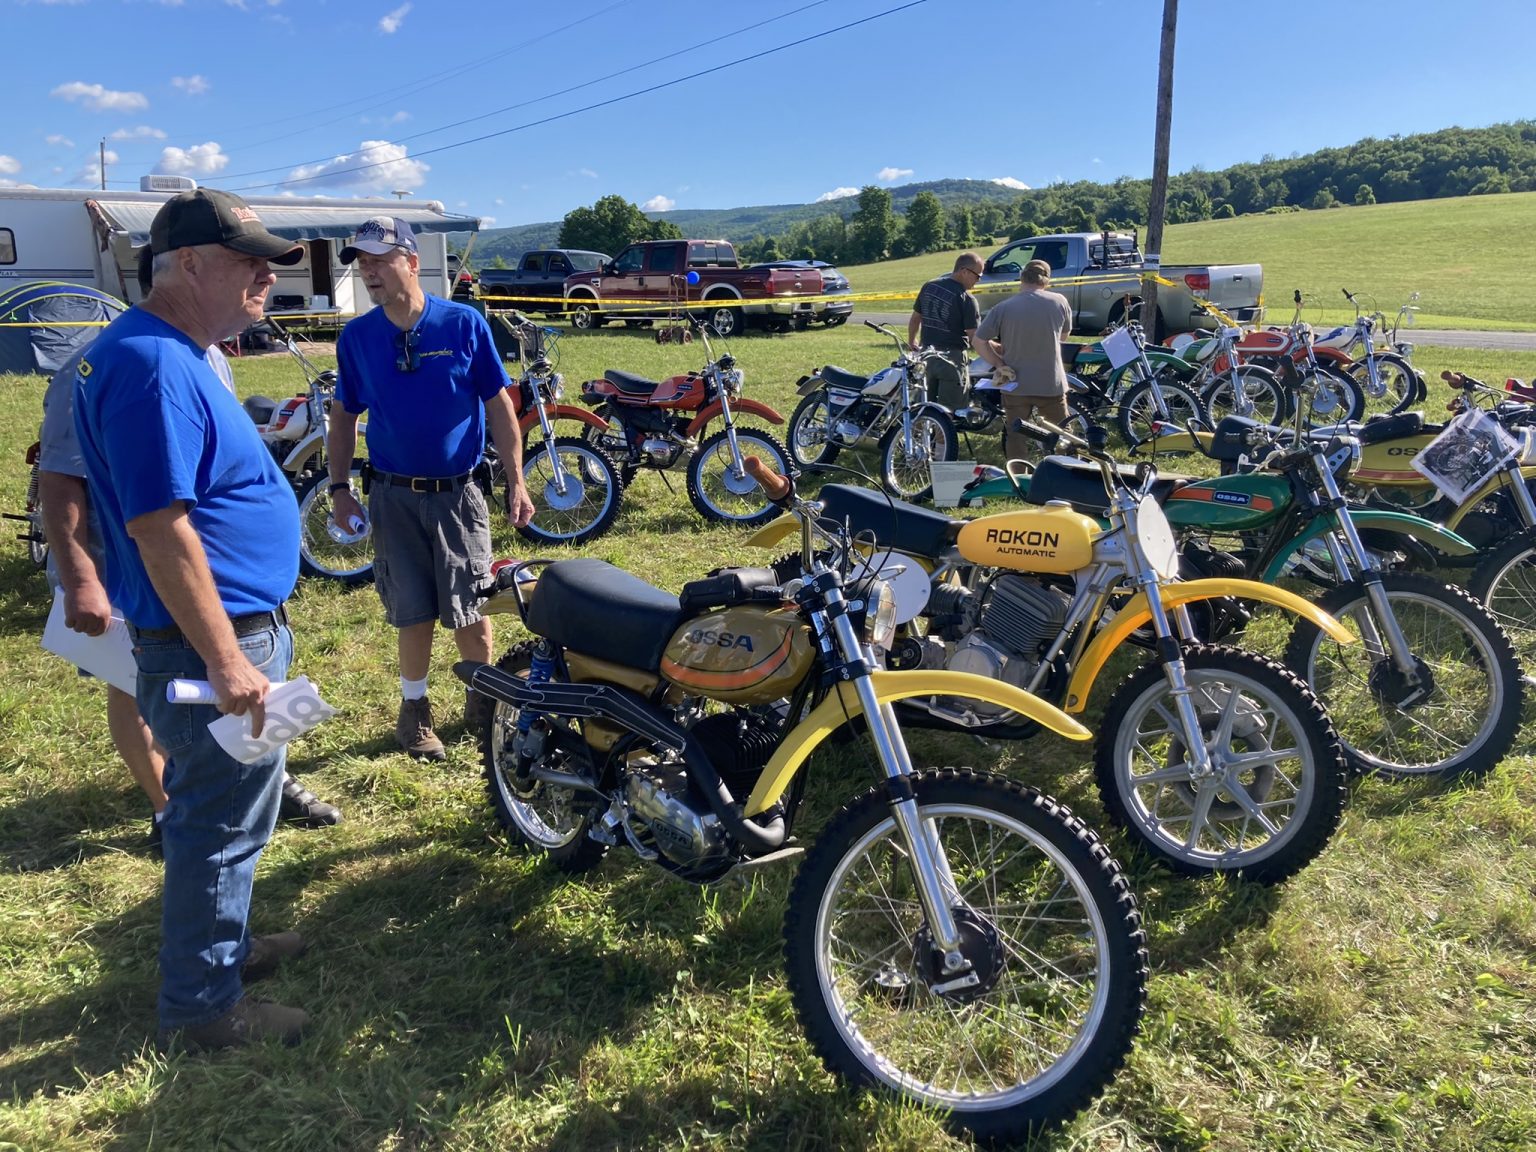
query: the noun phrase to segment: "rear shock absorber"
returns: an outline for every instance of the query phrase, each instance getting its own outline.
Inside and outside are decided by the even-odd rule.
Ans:
[[[542,714],[531,708],[521,708],[517,716],[516,773],[520,780],[528,781],[534,763],[543,757],[547,725]],[[554,646],[546,639],[539,637],[532,650],[527,682],[531,685],[548,683],[553,677],[556,667]]]

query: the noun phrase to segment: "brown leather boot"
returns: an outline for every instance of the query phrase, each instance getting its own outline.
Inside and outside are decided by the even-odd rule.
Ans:
[[[159,1032],[156,1046],[162,1053],[178,1046],[192,1052],[241,1047],[276,1037],[289,1047],[299,1042],[309,1019],[308,1014],[301,1010],[245,996],[222,1016],[203,1024]]]
[[[307,950],[307,941],[296,932],[287,931],[273,934],[251,937],[249,950],[241,972],[243,982],[250,983],[264,979],[272,975],[283,962],[301,955]]]
[[[412,700],[402,699],[396,725],[396,738],[401,747],[413,757],[426,760],[440,761],[446,758],[444,745],[434,732],[431,709],[428,697]]]

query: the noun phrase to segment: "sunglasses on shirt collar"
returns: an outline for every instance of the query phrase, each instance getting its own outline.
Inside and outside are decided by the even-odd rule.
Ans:
[[[396,363],[397,371],[407,373],[416,371],[421,366],[421,355],[417,347],[419,340],[419,333],[414,329],[400,331],[396,333],[395,342],[398,354]]]

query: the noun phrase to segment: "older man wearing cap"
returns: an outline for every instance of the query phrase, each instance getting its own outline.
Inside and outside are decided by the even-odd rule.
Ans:
[[[375,554],[376,582],[388,622],[397,629],[401,698],[395,739],[414,758],[442,760],[446,751],[434,728],[427,686],[435,623],[451,629],[463,660],[492,660],[491,623],[479,613],[480,592],[491,564],[490,514],[474,475],[483,458],[488,427],[508,480],[507,515],[513,526],[524,526],[535,512],[521,475],[522,443],[503,368],[484,317],[467,306],[427,295],[420,286],[417,244],[408,222],[391,216],[367,220],[339,256],[344,265],[355,261],[375,308],[347,323],[338,341],[339,378],[329,428],[330,485],[336,522],[349,523],[364,513],[348,481],[359,415],[368,412],[369,468],[366,475]],[[472,692],[466,695],[466,724],[475,724],[480,703]]]
[[[266,231],[255,211],[236,195],[203,188],[171,197],[153,219],[154,286],[147,298],[106,327],[81,361],[75,385],[75,419],[91,497],[103,532],[108,596],[122,609],[135,641],[138,708],[167,755],[159,1038],[162,1048],[177,1040],[191,1049],[239,1046],[271,1036],[296,1043],[308,1018],[303,1011],[248,997],[244,987],[305,947],[295,932],[252,938],[247,922],[255,866],[275,824],[286,762],[283,748],[248,765],[231,758],[207,732],[218,713],[246,714],[259,733],[269,688],[285,679],[293,648],[283,603],[296,581],[300,524],[291,490],[238,401],[208,364],[207,348],[259,319],[274,278],[268,262],[293,264],[303,249]],[[167,702],[166,687],[174,677],[209,681],[218,708]]]

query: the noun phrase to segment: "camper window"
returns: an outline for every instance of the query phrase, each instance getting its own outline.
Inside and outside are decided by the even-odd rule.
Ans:
[[[8,265],[16,263],[17,258],[13,231],[8,228],[0,228],[0,265]]]

